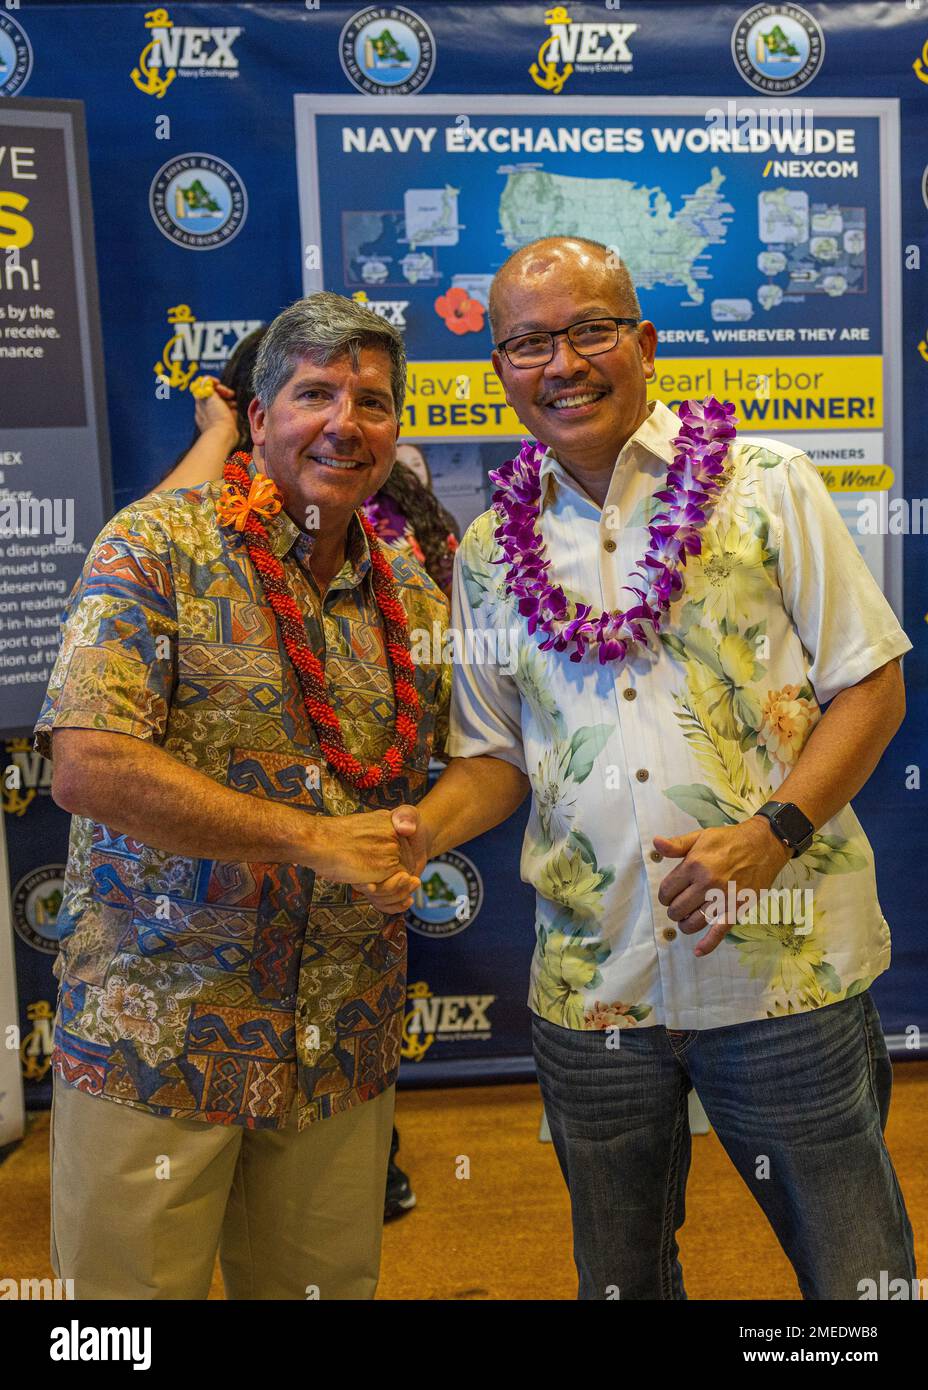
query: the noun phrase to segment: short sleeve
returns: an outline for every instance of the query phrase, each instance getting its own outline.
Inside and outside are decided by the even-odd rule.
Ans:
[[[134,506],[115,516],[94,542],[66,609],[60,647],[35,732],[35,749],[49,759],[52,754],[52,731],[57,728],[81,728],[123,733],[154,742],[163,740],[176,676],[176,605],[169,542],[157,526]]]
[[[784,463],[785,478],[780,509],[781,533],[777,575],[786,608],[812,661],[808,676],[820,704],[825,704],[842,690],[855,684],[913,647],[858,550],[815,465],[801,452]]]
[[[448,750],[451,757],[493,756],[508,762],[526,773],[521,726],[521,695],[511,675],[506,672],[501,661],[475,660],[476,656],[499,651],[493,644],[497,636],[495,608],[485,587],[474,581],[474,573],[487,574],[486,557],[481,554],[477,529],[485,524],[485,518],[478,518],[468,529],[455,555],[452,594],[452,629],[460,646],[452,686]],[[478,637],[485,632],[490,640]]]

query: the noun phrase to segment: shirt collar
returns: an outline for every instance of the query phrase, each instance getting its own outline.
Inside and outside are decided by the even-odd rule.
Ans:
[[[673,438],[680,432],[681,424],[679,417],[658,399],[649,403],[647,416],[635,432],[625,443],[617,456],[613,472],[624,463],[633,450],[642,450],[669,465],[674,457]],[[576,490],[578,485],[556,458],[552,450],[548,448],[543,456],[539,470],[542,509],[552,498],[558,485],[571,487]]]
[[[275,516],[264,519],[272,552],[279,559],[292,552],[294,558],[304,570],[308,569],[315,538],[312,533],[299,527],[285,510],[281,509]],[[371,570],[370,547],[357,513],[353,513],[349,523],[346,541],[346,558],[342,567],[329,585],[330,589],[356,587]],[[250,480],[260,471],[249,456],[247,467]]]

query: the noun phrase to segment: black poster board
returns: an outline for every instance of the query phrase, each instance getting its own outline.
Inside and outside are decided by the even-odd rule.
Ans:
[[[110,463],[90,185],[83,103],[77,101],[4,99],[0,104],[0,733],[27,734],[38,715],[58,646],[60,612],[89,547],[112,510]]]

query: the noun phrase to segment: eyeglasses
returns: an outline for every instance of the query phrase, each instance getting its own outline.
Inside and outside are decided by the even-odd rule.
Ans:
[[[504,353],[510,364],[517,368],[530,368],[546,365],[554,356],[556,338],[565,334],[574,350],[587,358],[609,351],[618,341],[619,326],[637,326],[641,320],[636,318],[602,317],[578,322],[556,331],[538,331],[511,337],[496,344],[497,350]]]

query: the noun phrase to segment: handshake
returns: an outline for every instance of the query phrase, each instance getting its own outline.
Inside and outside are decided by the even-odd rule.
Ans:
[[[432,838],[415,806],[403,804],[392,811],[364,812],[346,816],[313,818],[320,830],[322,843],[312,857],[310,867],[333,881],[348,883],[382,912],[395,915],[404,912],[412,905],[413,895],[420,885],[419,875],[430,857]]]

